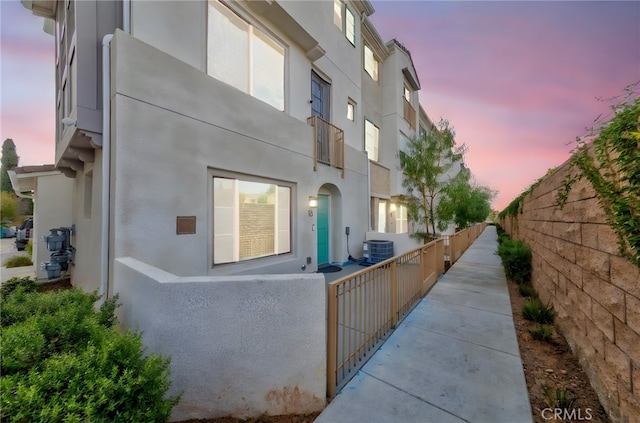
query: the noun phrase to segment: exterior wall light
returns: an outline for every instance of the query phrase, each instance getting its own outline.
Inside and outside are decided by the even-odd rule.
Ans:
[[[73,119],[69,117],[66,117],[62,119],[61,122],[63,125],[68,127],[77,125],[76,124],[76,120]]]
[[[312,208],[317,208],[318,206],[318,204],[317,197],[313,196],[309,196],[309,207]]]

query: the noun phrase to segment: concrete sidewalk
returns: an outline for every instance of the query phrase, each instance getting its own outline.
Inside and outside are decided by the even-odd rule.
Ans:
[[[30,277],[35,278],[35,269],[33,265],[13,268],[7,268],[4,266],[7,260],[13,257],[20,256],[28,256],[28,253],[23,251],[20,252],[16,250],[14,238],[2,238],[0,241],[0,284],[14,277]]]
[[[483,422],[492,423],[532,423],[531,410],[513,322],[507,285],[500,259],[495,253],[497,246],[496,228],[490,225],[398,327],[370,360],[342,390],[314,422],[317,423],[361,422],[400,423]]]

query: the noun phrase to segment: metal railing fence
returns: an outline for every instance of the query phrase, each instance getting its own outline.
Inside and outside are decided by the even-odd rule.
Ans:
[[[445,256],[448,247],[450,256],[455,258],[454,262],[483,231],[487,224],[482,223],[459,232],[449,237],[447,247],[445,238],[439,238],[423,246],[381,262],[339,279],[328,284],[327,394],[331,397],[348,382],[373,354],[396,327],[427,293],[445,270]]]
[[[342,170],[342,176],[344,179],[344,131],[318,116],[315,115],[307,118],[307,123],[314,128],[314,170],[317,170],[317,163],[320,162],[337,168]]]

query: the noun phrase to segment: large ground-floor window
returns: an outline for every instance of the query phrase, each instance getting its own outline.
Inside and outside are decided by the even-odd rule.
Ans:
[[[280,183],[256,180],[245,180],[231,177],[213,176],[213,264],[230,263],[291,252],[291,187]]]

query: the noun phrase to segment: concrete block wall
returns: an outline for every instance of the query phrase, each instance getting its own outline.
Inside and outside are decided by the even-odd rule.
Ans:
[[[553,305],[557,315],[557,324],[578,357],[612,422],[633,423],[640,419],[640,269],[619,254],[616,235],[606,221],[606,215],[599,205],[594,191],[586,181],[582,180],[575,185],[563,210],[556,208],[556,197],[568,168],[566,163],[536,187],[523,201],[522,212],[513,217],[508,216],[500,223],[513,238],[521,240],[532,248],[532,282],[542,301]]]

